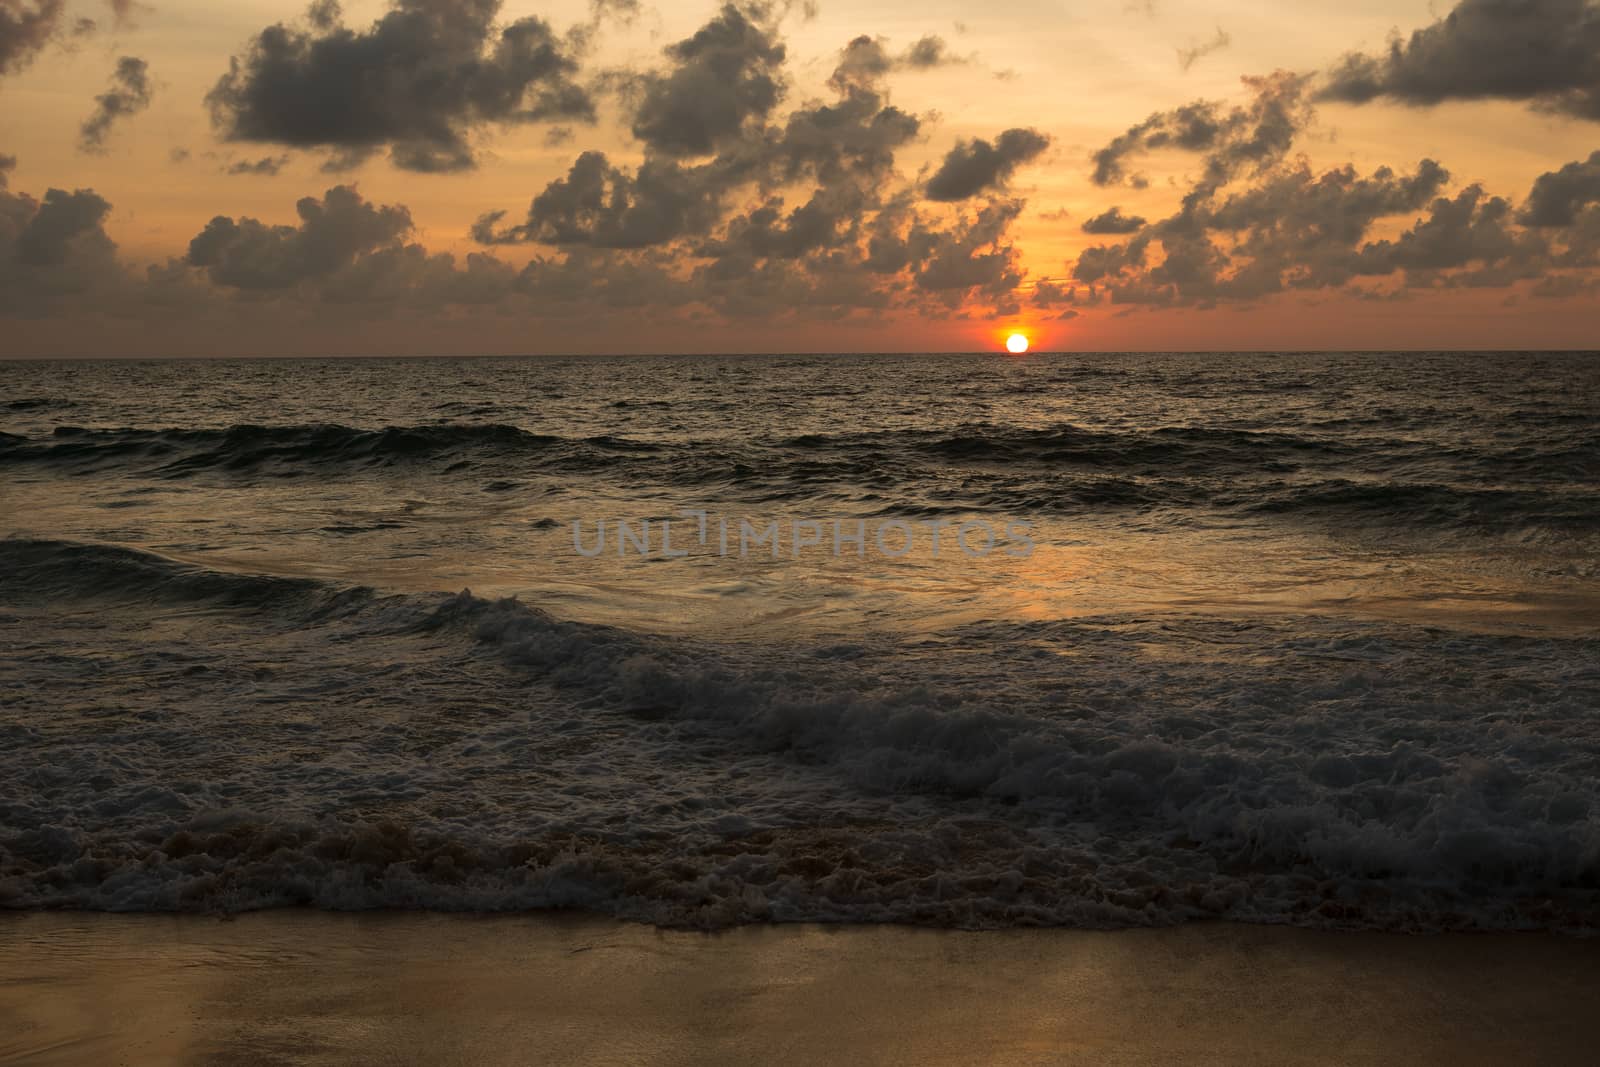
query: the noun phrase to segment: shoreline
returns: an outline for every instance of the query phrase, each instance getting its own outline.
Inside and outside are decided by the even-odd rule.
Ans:
[[[519,1063],[1016,1063],[1582,1063],[1593,1053],[1588,1011],[1600,1000],[1600,940],[1539,933],[1398,935],[1217,923],[1116,931],[1053,929],[959,931],[893,926],[749,926],[698,934],[564,912],[487,916],[407,912],[337,913],[292,909],[214,917],[76,912],[10,912],[0,922],[0,1062]]]

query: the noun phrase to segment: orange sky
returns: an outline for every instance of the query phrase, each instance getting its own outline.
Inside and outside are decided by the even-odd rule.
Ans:
[[[324,172],[329,150],[226,141],[204,104],[205,95],[263,27],[302,19],[302,4],[150,0],[119,26],[101,0],[68,0],[56,38],[0,81],[0,154],[15,156],[8,196],[35,207],[49,189],[92,190],[111,205],[102,227],[116,246],[117,281],[50,284],[49,296],[0,304],[0,355],[470,353],[642,351],[965,350],[999,347],[1012,329],[1027,331],[1037,349],[1164,349],[1592,347],[1600,319],[1581,272],[1560,299],[1530,296],[1535,267],[1505,284],[1407,286],[1402,276],[1238,300],[1179,300],[1169,307],[1120,302],[1080,286],[1071,304],[1031,306],[1039,281],[1069,286],[1082,251],[1126,238],[1085,234],[1083,222],[1112,206],[1153,221],[1171,217],[1203,168],[1197,153],[1151,150],[1137,160],[1142,187],[1095,185],[1091,154],[1145,118],[1202,99],[1242,107],[1252,96],[1240,77],[1282,70],[1317,75],[1351,51],[1381,53],[1388,36],[1431,24],[1444,10],[1424,2],[1268,2],[972,5],[938,0],[909,3],[824,0],[811,18],[801,8],[766,15],[785,52],[783,102],[764,119],[776,129],[793,108],[833,100],[829,80],[846,42],[867,33],[894,56],[929,34],[943,39],[948,61],[929,69],[895,68],[873,85],[884,101],[921,120],[916,137],[896,150],[890,177],[873,180],[915,198],[957,144],[1023,127],[1047,137],[1050,146],[968,201],[916,204],[929,228],[953,228],[995,198],[1022,203],[1002,238],[1021,280],[1004,297],[974,290],[927,303],[906,275],[905,292],[881,307],[834,306],[824,298],[797,312],[775,295],[741,312],[731,289],[702,304],[689,290],[631,307],[617,300],[555,308],[541,295],[424,307],[410,288],[353,308],[328,300],[325,275],[264,292],[233,288],[182,260],[191,241],[216,216],[294,227],[297,201],[347,183],[370,205],[405,205],[414,225],[402,242],[457,257],[489,253],[516,270],[535,257],[561,261],[572,249],[540,242],[484,247],[469,232],[488,211],[519,221],[536,195],[591,149],[631,174],[652,151],[629,132],[636,98],[597,89],[598,122],[554,143],[548,123],[472,125],[476,169],[444,174],[408,172],[379,153],[352,170]],[[1600,145],[1595,121],[1548,113],[1517,99],[1465,99],[1422,108],[1381,99],[1360,105],[1323,100],[1274,167],[1411,173],[1427,157],[1449,170],[1446,198],[1473,184],[1520,205],[1539,176],[1585,158]],[[645,5],[632,19],[601,19],[582,55],[579,80],[587,85],[609,72],[667,71],[663,48],[688,37],[718,13],[713,4]],[[115,121],[100,154],[82,150],[79,130],[120,56],[141,57],[150,69],[150,106]],[[769,194],[741,187],[697,246],[680,241],[645,250],[680,274],[704,267],[704,240],[727,240],[721,227]],[[538,14],[560,35],[592,18],[588,2],[506,0],[497,24]],[[1419,207],[1376,222],[1366,239],[1397,238],[1427,213]],[[343,25],[363,34],[390,3],[350,0]],[[227,174],[234,163],[288,156],[274,176]],[[144,271],[153,266],[182,279],[152,297]],[[785,212],[806,202],[805,179],[782,190]],[[78,17],[94,17],[98,31],[75,37],[67,29]],[[1185,68],[1180,50],[1217,43]],[[28,285],[35,269],[21,257],[10,269]],[[1237,175],[1237,189],[1265,179],[1253,172]],[[643,252],[607,253],[618,262]]]

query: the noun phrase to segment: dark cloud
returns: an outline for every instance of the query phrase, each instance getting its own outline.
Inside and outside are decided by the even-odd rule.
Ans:
[[[24,68],[51,38],[56,31],[64,6],[63,0],[0,0],[0,75],[13,73]]]
[[[565,177],[552,182],[532,202],[525,220],[506,227],[504,211],[485,216],[474,226],[473,236],[485,245],[524,242],[634,250],[692,238],[703,248],[748,248],[748,242],[715,239],[714,231],[725,225],[741,228],[747,235],[769,232],[771,201],[745,216],[728,219],[729,197],[738,189],[812,181],[824,192],[796,223],[846,204],[863,211],[873,202],[868,191],[891,174],[896,149],[918,135],[918,120],[887,104],[875,82],[883,72],[860,62],[862,38],[846,47],[831,81],[839,98],[794,109],[781,127],[743,122],[725,129],[717,156],[696,164],[683,161],[675,143],[666,152],[652,153],[632,170],[615,165],[601,152],[582,153]],[[769,45],[751,43],[748,33],[756,26],[737,10],[727,7],[692,39],[696,47],[668,49],[680,66],[656,75],[656,85],[679,85],[682,70],[704,71],[710,41],[743,41],[751,46],[745,54],[766,55]],[[768,72],[776,81],[782,73],[779,67]],[[744,69],[735,62],[727,70]]]
[[[1094,154],[1093,182],[1104,187],[1127,179],[1126,164],[1131,157],[1168,148],[1202,155],[1206,171],[1204,187],[1216,188],[1244,170],[1263,171],[1280,161],[1312,118],[1312,108],[1305,95],[1308,78],[1280,71],[1272,76],[1243,79],[1254,95],[1250,104],[1228,108],[1215,101],[1196,101],[1170,111],[1154,113]]]
[[[948,202],[966,199],[985,192],[1003,190],[1017,167],[1038,157],[1050,144],[1049,137],[1031,128],[1014,128],[1004,131],[993,144],[980,138],[960,143],[949,152],[926,186],[926,197],[931,200]]]
[[[676,124],[643,127],[646,155],[636,167],[621,166],[599,152],[582,153],[564,177],[548,184],[518,222],[501,212],[483,216],[472,230],[483,244],[527,242],[559,247],[567,258],[616,278],[649,263],[650,291],[729,316],[808,314],[835,318],[863,309],[909,306],[940,316],[969,298],[1004,303],[1023,275],[1007,232],[1021,208],[1021,201],[989,201],[970,216],[922,213],[916,187],[894,168],[898,149],[919,137],[921,122],[890,103],[884,81],[892,71],[942,55],[942,47],[921,43],[897,57],[878,39],[860,36],[843,47],[829,83],[834,99],[806,102],[779,118],[784,57],[765,8],[723,8],[699,33],[666,51],[671,64],[645,79],[662,100],[683,92],[687,109]],[[973,191],[1000,187],[1017,163],[1042,151],[1044,138],[1033,131],[1015,129],[1000,137]],[[710,122],[684,86],[739,86],[752,78],[773,91],[734,96],[735,109]],[[540,286],[565,285],[571,280],[556,261],[540,260]]]
[[[1151,116],[1098,153],[1096,179],[1105,184],[1124,179],[1127,159],[1146,151],[1171,147],[1201,155],[1204,167],[1183,192],[1173,214],[1153,222],[1123,218],[1114,210],[1084,226],[1128,236],[1126,242],[1088,247],[1071,266],[1072,289],[1053,285],[1049,295],[1089,305],[1107,301],[1131,307],[1198,307],[1251,302],[1283,292],[1335,290],[1370,298],[1396,299],[1418,289],[1496,288],[1550,298],[1590,292],[1589,271],[1600,265],[1600,152],[1539,177],[1522,207],[1475,184],[1449,192],[1450,176],[1439,163],[1425,158],[1409,174],[1382,166],[1363,176],[1351,165],[1316,173],[1304,162],[1286,163],[1298,137],[1316,118],[1304,95],[1306,79],[1283,73],[1249,81],[1255,99],[1234,109],[1205,100]]]
[[[841,51],[839,60],[830,80],[832,86],[842,92],[851,86],[873,86],[893,69],[894,63],[882,39],[863,34],[849,42]]]
[[[1209,40],[1178,49],[1179,66],[1185,72],[1189,71],[1198,60],[1230,46],[1232,37],[1218,26],[1215,36]]]
[[[26,266],[56,266],[66,261],[75,246],[87,238],[95,242],[108,241],[101,226],[110,212],[110,204],[91,190],[78,190],[72,193],[52,188],[32,212],[25,225],[17,232],[14,249],[17,261]]]
[[[428,309],[499,307],[557,318],[593,314],[596,309],[679,310],[697,298],[689,283],[675,273],[672,258],[648,252],[623,254],[576,247],[559,259],[534,258],[521,270],[488,253],[477,253],[461,258],[431,251],[412,240],[411,216],[404,206],[370,204],[352,187],[340,186],[299,202],[297,226],[270,226],[252,219],[218,217],[193,239],[188,257],[153,272],[141,295],[146,304],[178,297],[189,305],[232,296],[244,302],[229,315],[247,314],[250,306],[288,317],[369,315],[387,318]]]
[[[876,90],[849,84],[838,102],[797,109],[789,115],[781,135],[765,145],[767,155],[781,166],[781,177],[786,181],[808,176],[823,183],[837,183],[853,175],[876,181],[884,179],[893,168],[896,151],[917,137],[921,124],[917,118],[887,103]]]
[[[925,70],[965,64],[970,60],[952,53],[943,39],[936,35],[925,35],[899,54],[891,54],[886,39],[863,35],[854,39],[842,50],[839,62],[830,82],[836,89],[848,85],[873,85],[886,75],[897,70]]]
[[[112,76],[113,88],[96,97],[96,111],[80,126],[79,148],[85,152],[104,152],[106,139],[113,125],[120,120],[145,110],[151,102],[152,90],[146,61],[137,57],[123,56],[118,61]]]
[[[526,221],[511,227],[501,227],[505,212],[486,215],[473,226],[473,238],[484,244],[534,242],[555,245],[585,244],[600,248],[644,248],[703,231],[718,217],[721,187],[710,167],[686,168],[674,160],[648,160],[633,173],[612,165],[603,153],[591,151],[581,154],[565,178],[554,180],[532,201]]]
[[[1146,226],[1146,220],[1139,216],[1127,216],[1122,214],[1120,207],[1114,206],[1107,211],[1082,223],[1083,232],[1095,235],[1124,235],[1136,232]]]
[[[900,63],[907,68],[921,70],[964,64],[967,60],[951,53],[945,41],[937,35],[926,35],[911,45],[900,59]]]
[[[1276,230],[1279,234],[1292,235],[1308,243],[1323,242],[1349,247],[1360,241],[1376,220],[1422,209],[1449,181],[1449,173],[1433,159],[1423,159],[1411,175],[1399,174],[1384,166],[1364,178],[1350,165],[1316,175],[1305,165],[1278,174],[1185,217],[1185,224],[1235,232]]]
[[[870,37],[843,48],[825,98],[786,103],[785,48],[775,29],[782,10],[746,4],[719,8],[699,32],[668,48],[659,71],[611,77],[643,148],[641,159],[622,161],[600,151],[579,152],[566,173],[535,194],[521,218],[498,212],[480,218],[471,235],[484,244],[528,243],[544,247],[520,270],[487,251],[459,259],[423,247],[405,206],[370,203],[348,184],[298,202],[298,218],[286,225],[221,214],[194,235],[186,254],[138,275],[116,262],[114,245],[104,242],[100,277],[80,298],[127,316],[170,315],[175,307],[217,323],[256,314],[289,320],[327,316],[411,314],[420,308],[485,307],[565,318],[612,308],[647,318],[741,317],[834,319],[901,308],[934,318],[1014,310],[1025,274],[1010,233],[1023,201],[984,195],[959,208],[925,202],[919,183],[896,168],[898,152],[922,134],[922,121],[890,103],[891,72],[955,61],[935,38],[892,52]],[[432,165],[406,156],[468,141],[488,109],[456,107],[457,83],[450,80],[409,125],[390,115],[426,78],[395,58],[423,27],[441,30],[445,10],[494,12],[497,4],[400,3],[368,30],[346,28],[336,4],[323,0],[298,27],[264,30],[212,97],[220,117],[246,123],[298,112],[262,110],[263,100],[306,104],[311,83],[374,71],[395,81],[398,99],[379,105],[363,92],[327,95],[313,132],[282,143],[322,146],[338,161],[386,147],[402,164]],[[1047,140],[1035,131],[1014,128],[993,141],[959,145],[973,194],[1001,191],[1018,164],[1041,153]],[[469,47],[453,44],[443,51],[465,59],[453,75],[471,82],[495,61],[498,29],[466,20]],[[234,174],[271,174],[285,157],[252,153],[211,162]],[[92,244],[109,206],[78,216],[78,244]],[[48,212],[58,231],[74,217],[54,202]],[[357,118],[379,134],[344,135]]]
[[[8,186],[10,172],[15,169],[18,161],[15,156],[0,153],[0,191],[4,191]]]
[[[1570,226],[1575,222],[1581,209],[1589,205],[1600,203],[1600,151],[1595,151],[1584,161],[1568,163],[1559,170],[1542,174],[1535,182],[1519,219],[1526,225],[1543,228]]]
[[[1063,285],[1048,279],[1043,279],[1034,284],[1030,302],[1033,306],[1049,309],[1068,307],[1076,302],[1076,292],[1072,287]],[[1062,318],[1076,317],[1076,312],[1063,313]]]
[[[634,90],[638,99],[631,132],[653,152],[672,157],[706,156],[742,135],[750,122],[764,120],[785,93],[781,70],[786,54],[765,5],[727,6],[695,34],[666,48],[669,69],[641,76]]]
[[[1518,228],[1511,203],[1473,184],[1451,196],[1441,196],[1450,175],[1433,160],[1423,160],[1412,173],[1402,174],[1384,166],[1363,177],[1350,166],[1315,174],[1306,166],[1274,170],[1243,189],[1221,189],[1201,183],[1189,191],[1175,215],[1134,229],[1128,243],[1085,249],[1072,268],[1074,281],[1089,286],[1089,300],[1104,296],[1119,304],[1205,307],[1224,302],[1248,302],[1285,291],[1341,288],[1360,278],[1397,278],[1401,290],[1434,287],[1506,287],[1522,281],[1553,277],[1581,244],[1576,234],[1565,238],[1563,251],[1534,232]],[[1373,239],[1373,231],[1382,220],[1397,220],[1425,212],[1396,238]]]
[[[269,156],[254,160],[241,160],[230,163],[224,172],[232,176],[277,176],[289,160],[289,156]]]
[[[1512,205],[1503,198],[1488,195],[1479,185],[1471,185],[1452,197],[1439,197],[1429,205],[1428,215],[1395,240],[1382,240],[1362,247],[1355,265],[1359,274],[1386,275],[1400,270],[1414,276],[1410,283],[1432,284],[1440,272],[1472,266],[1488,269],[1511,266],[1512,272],[1503,283],[1537,275],[1531,259],[1543,249],[1536,238],[1524,239],[1512,230]],[[1519,261],[1531,268],[1526,272],[1516,270]]]
[[[1462,0],[1445,17],[1391,44],[1388,52],[1378,55],[1350,54],[1331,72],[1322,97],[1357,104],[1385,97],[1407,104],[1428,106],[1452,100],[1501,99],[1529,101],[1542,109],[1600,121],[1600,6],[1590,0]]]
[[[1576,217],[1572,225],[1556,231],[1539,231],[1557,247],[1554,256],[1556,264],[1561,267],[1582,270],[1590,270],[1600,266],[1600,206],[1591,206]]]
[[[236,220],[223,215],[213,219],[190,243],[186,260],[189,266],[202,268],[214,284],[229,288],[253,290],[285,289],[350,268],[362,257],[398,247],[414,227],[409,212],[403,207],[371,205],[350,185],[329,189],[322,200],[307,196],[297,203],[299,226],[271,226],[247,217]]]
[[[858,198],[834,189],[818,189],[805,204],[788,211],[782,198],[774,197],[729,222],[723,237],[702,243],[696,250],[699,255],[717,259],[713,272],[722,277],[738,277],[763,260],[796,260],[821,250],[839,247],[852,238],[861,208]]]
[[[268,225],[249,218],[217,217],[192,241],[186,258],[153,271],[140,296],[147,305],[175,299],[192,306],[230,295],[285,316],[344,314],[392,316],[401,311],[458,307],[480,307],[520,300],[543,313],[567,312],[585,295],[580,287],[570,287],[561,300],[550,298],[536,308],[531,306],[529,277],[546,271],[537,259],[523,272],[487,253],[472,254],[459,261],[449,254],[432,252],[410,239],[413,229],[410,213],[404,206],[370,204],[351,186],[337,186],[319,198],[304,198],[297,204],[298,225]]]
[[[950,229],[915,226],[910,233],[909,242],[917,287],[944,293],[951,304],[962,303],[969,292],[976,290],[991,297],[1001,297],[1013,290],[1023,279],[1014,247],[1005,241],[1008,228],[1021,212],[1022,201],[1010,200],[988,203],[971,220],[963,220]]]
[[[49,190],[41,200],[8,191],[5,172],[10,169],[11,157],[0,157],[0,313],[25,318],[54,314],[70,306],[74,315],[89,315],[99,310],[95,297],[122,291],[128,279],[116,261],[116,247],[103,228],[111,206],[93,190]]]
[[[307,28],[279,23],[261,31],[206,97],[215,127],[228,140],[331,150],[330,167],[349,166],[386,147],[397,167],[422,172],[458,171],[476,166],[471,137],[482,125],[594,119],[594,101],[573,79],[578,62],[544,20],[530,16],[497,28],[500,0],[395,0],[390,10],[363,32],[345,27],[334,0],[321,0],[310,9]]]

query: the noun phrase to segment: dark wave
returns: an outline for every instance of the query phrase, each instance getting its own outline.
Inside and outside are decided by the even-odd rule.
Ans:
[[[5,402],[0,409],[13,412],[23,412],[53,409],[69,409],[77,406],[74,401],[62,398],[42,397],[22,397]]]
[[[288,610],[314,615],[336,608],[358,604],[371,598],[371,591],[364,588],[340,589],[318,580],[218,571],[119,546],[51,540],[12,538],[0,540],[0,594],[10,603],[75,600],[226,607],[230,608]]]
[[[1600,528],[1600,438],[1554,432],[1539,444],[1464,444],[1457,441],[1179,426],[1127,432],[1062,425],[1037,429],[976,422],[948,430],[894,429],[810,434],[764,440],[635,439],[613,435],[565,437],[502,424],[444,424],[361,429],[341,425],[235,426],[223,429],[88,429],[63,426],[44,439],[0,434],[0,465],[72,474],[125,472],[169,481],[204,477],[234,483],[265,479],[358,476],[390,470],[446,475],[479,474],[487,492],[504,492],[534,475],[631,487],[663,487],[740,503],[801,502],[859,507],[865,513],[938,514],[971,511],[1122,517],[1208,511],[1241,521],[1290,520],[1400,524],[1429,529],[1582,531]]]
[[[1335,480],[1279,489],[1226,500],[1247,512],[1337,519],[1355,519],[1401,525],[1417,525],[1438,528],[1475,528],[1500,531],[1540,528],[1576,531],[1600,531],[1600,492],[1593,487],[1576,487],[1563,491],[1539,491],[1484,488],[1423,483],[1363,483]]]
[[[452,424],[388,427],[371,431],[332,424],[297,426],[238,425],[222,429],[88,429],[63,425],[47,439],[9,438],[0,442],[0,462],[80,469],[126,468],[162,476],[176,477],[203,472],[239,473],[272,472],[283,474],[342,467],[366,469],[483,457],[539,454],[565,445],[582,444],[501,424]],[[619,448],[626,444],[611,438],[596,438],[594,448]]]

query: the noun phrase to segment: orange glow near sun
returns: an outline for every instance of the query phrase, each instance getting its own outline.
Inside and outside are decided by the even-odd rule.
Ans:
[[[1008,338],[1006,342],[1006,347],[1009,352],[1013,354],[1022,354],[1028,351],[1029,345],[1029,341],[1027,337],[1020,333],[1013,333]]]

